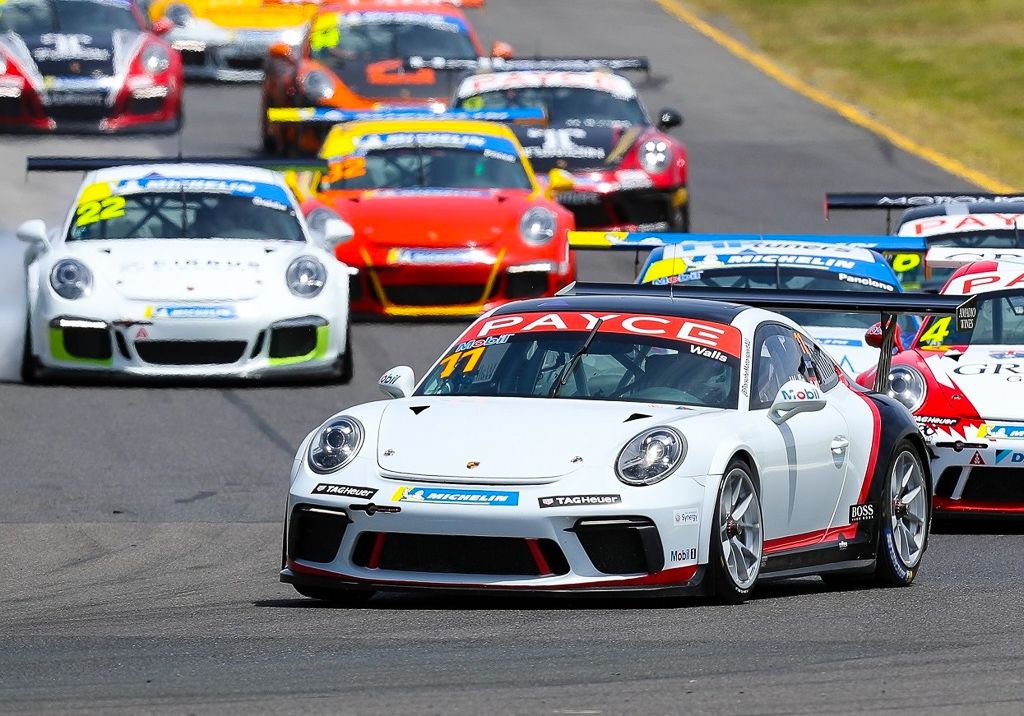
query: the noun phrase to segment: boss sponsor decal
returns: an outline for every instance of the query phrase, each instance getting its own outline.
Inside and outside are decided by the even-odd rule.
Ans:
[[[741,332],[733,326],[678,317],[625,313],[587,313],[553,312],[504,315],[494,316],[477,321],[460,338],[459,342],[511,331],[517,334],[527,334],[535,332],[566,331],[585,332],[593,329],[597,322],[602,323],[599,332],[666,338],[714,349],[734,357],[740,357]]]
[[[674,510],[673,515],[673,524],[678,527],[691,526],[699,525],[699,517],[700,513],[699,508]]]
[[[674,549],[669,552],[670,561],[675,562],[680,562],[696,560],[697,558],[697,548],[695,547],[684,549]]]
[[[1024,463],[1024,452],[1009,450],[997,450],[996,455],[995,464],[1005,463],[1014,464]]]
[[[337,484],[321,483],[316,485],[312,491],[312,494],[318,494],[349,497],[364,499],[371,499],[378,491],[377,489],[362,487]]]
[[[147,306],[145,313],[146,318],[191,319],[232,319],[237,318],[237,310],[231,306],[192,305],[194,306]]]
[[[396,502],[410,502],[423,503],[489,506],[518,506],[519,493],[514,491],[502,491],[459,489],[446,489],[422,487],[402,486],[397,489],[392,498]]]
[[[599,494],[595,495],[573,495],[542,497],[538,498],[538,503],[540,508],[575,506],[588,506],[617,504],[621,503],[621,496],[617,494]]]
[[[862,504],[850,505],[849,520],[852,523],[856,523],[875,520],[876,514],[876,506],[872,503],[866,503]]]

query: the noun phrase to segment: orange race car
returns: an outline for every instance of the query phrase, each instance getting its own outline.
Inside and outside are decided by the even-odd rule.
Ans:
[[[480,41],[461,7],[482,7],[484,0],[337,0],[323,5],[312,19],[309,32],[301,45],[294,47],[281,43],[271,46],[263,86],[262,137],[266,152],[315,154],[324,138],[324,126],[274,125],[265,121],[267,108],[315,106],[354,110],[377,110],[395,107],[428,106],[444,107],[465,70],[437,70],[425,67],[413,69],[406,67],[405,57],[420,56],[475,61],[482,53]],[[510,57],[513,51],[507,44],[498,42],[492,48],[493,57]]]
[[[352,280],[350,300],[354,314],[400,316],[473,316],[509,300],[550,295],[575,279],[575,260],[567,241],[567,231],[574,228],[573,214],[552,199],[551,192],[571,187],[571,176],[553,169],[547,190],[541,187],[514,133],[504,124],[470,119],[416,117],[399,111],[393,118],[362,119],[335,126],[328,135],[320,155],[327,160],[327,172],[306,183],[293,182],[310,227],[321,234],[329,221],[343,220],[355,228],[353,238],[335,247],[337,258],[360,271]]]

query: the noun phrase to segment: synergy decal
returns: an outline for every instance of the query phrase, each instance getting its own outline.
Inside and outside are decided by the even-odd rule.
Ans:
[[[414,502],[423,503],[490,506],[518,506],[519,493],[514,491],[502,491],[459,489],[450,489],[402,486],[394,493],[392,500],[398,502]]]
[[[697,525],[699,524],[699,517],[700,513],[699,508],[689,508],[691,509],[674,510],[673,515],[673,525],[679,527]]]
[[[377,489],[354,486],[335,484],[320,483],[312,490],[312,494],[320,494],[368,499],[372,498],[378,491]]]
[[[1024,463],[1024,452],[1009,450],[997,450],[996,455],[995,464],[999,464],[1004,462],[1016,464]]]
[[[553,312],[493,316],[476,321],[460,338],[460,342],[511,331],[517,334],[550,331],[570,331],[583,332],[593,329],[597,322],[601,323],[600,332],[667,338],[714,349],[733,357],[739,357],[741,337],[739,330],[732,326],[679,317],[624,313],[587,313]]]
[[[542,497],[538,498],[539,508],[574,506],[587,506],[613,504],[621,503],[621,496],[617,494],[601,494],[597,495],[575,495]]]

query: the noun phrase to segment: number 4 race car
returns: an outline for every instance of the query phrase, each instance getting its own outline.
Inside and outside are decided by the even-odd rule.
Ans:
[[[18,238],[30,244],[27,271],[29,317],[24,350],[24,371],[27,381],[48,373],[115,374],[149,377],[255,377],[265,375],[316,375],[348,381],[353,369],[348,334],[348,288],[350,271],[329,253],[330,244],[351,236],[351,228],[332,222],[313,239],[281,174],[266,169],[228,165],[206,157],[205,163],[157,162],[141,159],[89,159],[29,158],[29,170],[78,171],[90,169],[59,232],[50,234],[41,220],[29,220],[18,229]]]
[[[809,574],[909,585],[920,568],[930,521],[931,476],[923,440],[909,412],[897,400],[852,386],[814,339],[781,314],[739,304],[779,308],[929,313],[955,311],[959,298],[878,293],[745,291],[614,285],[577,285],[555,297],[508,304],[478,319],[456,339],[417,386],[410,367],[393,368],[380,379],[380,387],[396,400],[353,406],[328,419],[301,442],[291,473],[282,578],[306,596],[354,604],[377,590],[415,589],[532,592],[716,593],[726,601],[742,601],[759,581]]]
[[[925,321],[911,348],[894,357],[884,385],[889,394],[913,411],[932,454],[932,469],[936,475],[935,512],[950,515],[1024,515],[1024,294],[1024,260],[1011,261],[979,261],[960,266],[943,290],[943,295],[972,297],[957,316],[932,317]],[[877,373],[872,371],[858,377],[861,384],[877,383]]]

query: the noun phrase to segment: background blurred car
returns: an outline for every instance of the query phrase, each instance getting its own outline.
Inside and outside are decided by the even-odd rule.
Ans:
[[[326,4],[312,19],[309,34],[300,47],[292,48],[282,43],[271,47],[263,89],[262,137],[265,151],[316,153],[323,138],[323,128],[312,126],[284,126],[265,122],[266,109],[276,107],[319,106],[353,110],[416,106],[443,108],[465,70],[406,69],[402,57],[421,54],[446,58],[476,59],[482,52],[481,45],[466,15],[453,2],[426,2],[405,3],[382,0],[359,0],[353,3]],[[510,49],[497,42],[493,51],[507,54]]]
[[[183,71],[179,54],[157,35],[169,29],[168,22],[150,25],[139,8],[129,0],[8,0],[0,6],[0,131],[118,132],[123,131],[178,132],[182,123]]]
[[[685,146],[665,132],[683,123],[679,111],[664,108],[653,121],[631,82],[609,68],[619,68],[648,71],[649,65],[645,58],[554,58],[494,63],[494,67],[514,67],[510,70],[478,74],[463,80],[456,93],[452,106],[469,110],[541,107],[546,111],[547,126],[515,126],[515,131],[534,167],[542,173],[556,167],[573,173],[574,188],[557,196],[575,215],[578,228],[689,231],[688,163]],[[596,68],[585,72],[572,69],[580,66]]]

